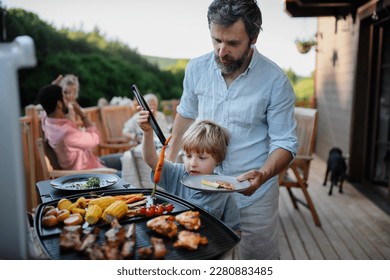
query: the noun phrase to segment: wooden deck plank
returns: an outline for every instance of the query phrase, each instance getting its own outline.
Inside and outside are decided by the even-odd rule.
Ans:
[[[315,226],[310,212],[302,205],[298,211],[294,208],[285,188],[281,188],[279,206],[280,229],[281,259],[328,259],[332,260],[339,259],[348,260],[357,259],[361,260],[368,259],[378,260],[385,259],[390,259],[390,216],[383,211],[347,181],[344,185],[344,194],[338,194],[338,188],[333,190],[333,195],[328,197],[329,185],[323,188],[322,183],[326,166],[324,161],[315,156],[311,167],[309,181],[309,192],[315,204],[322,224],[320,228]],[[303,196],[299,190],[293,190],[297,197],[303,200]]]

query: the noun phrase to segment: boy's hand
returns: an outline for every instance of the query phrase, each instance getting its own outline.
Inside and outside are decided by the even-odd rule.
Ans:
[[[141,129],[145,132],[153,131],[152,130],[152,128],[148,121],[149,119],[149,112],[145,110],[140,110],[137,119],[137,123]]]

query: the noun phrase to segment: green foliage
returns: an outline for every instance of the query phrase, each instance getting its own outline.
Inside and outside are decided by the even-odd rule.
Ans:
[[[156,93],[161,100],[174,99],[179,99],[182,92],[182,80],[184,76],[184,70],[174,72],[160,69],[126,45],[118,41],[107,41],[98,28],[88,33],[78,30],[63,29],[57,30],[51,25],[39,19],[36,14],[19,9],[11,9],[7,11],[6,22],[8,40],[13,41],[17,36],[28,35],[34,39],[38,65],[31,69],[23,69],[19,71],[19,84],[22,108],[31,103],[36,103],[36,96],[39,90],[43,85],[51,83],[58,75],[72,73],[79,77],[80,85],[80,103],[83,107],[96,105],[98,98],[103,97],[109,100],[114,96],[126,96],[132,98],[131,85],[135,83],[143,93],[150,92]]]
[[[309,98],[313,97],[314,91],[314,81],[312,77],[308,78],[303,78],[298,81],[295,85],[293,85],[296,95],[297,99],[306,99],[304,98],[311,99]]]

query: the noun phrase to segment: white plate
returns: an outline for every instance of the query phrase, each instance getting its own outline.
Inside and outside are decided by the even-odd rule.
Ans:
[[[241,182],[237,181],[235,177],[228,176],[222,175],[197,175],[195,176],[187,176],[181,180],[181,183],[186,186],[191,188],[205,191],[226,192],[238,192],[243,191],[250,187],[250,183],[249,181],[245,181]],[[202,184],[201,181],[203,179],[214,182],[217,181],[222,181],[230,183],[234,185],[234,190],[229,190],[222,188],[215,188],[208,186]]]
[[[63,176],[51,181],[51,186],[56,189],[62,190],[73,191],[84,191],[100,189],[113,185],[117,182],[118,178],[116,176],[109,174],[79,174],[75,175]],[[90,177],[97,177],[100,179],[100,183],[99,187],[95,187],[85,188],[84,186]]]

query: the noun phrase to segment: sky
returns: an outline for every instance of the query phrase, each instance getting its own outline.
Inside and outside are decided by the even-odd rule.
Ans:
[[[108,40],[118,40],[137,50],[138,54],[172,58],[193,58],[212,51],[212,46],[207,21],[207,9],[212,0],[112,0],[108,1],[93,0],[0,0],[1,4],[7,8],[20,8],[37,14],[43,20],[58,28],[65,27],[79,29],[88,32],[97,27]],[[284,10],[284,0],[257,0],[262,13],[263,21],[262,31],[259,36],[256,45],[259,51],[285,69],[292,69],[297,75],[310,76],[315,66],[315,51],[311,50],[308,54],[301,54],[296,50],[295,39],[313,39],[316,32],[317,23],[316,18],[292,18]]]

